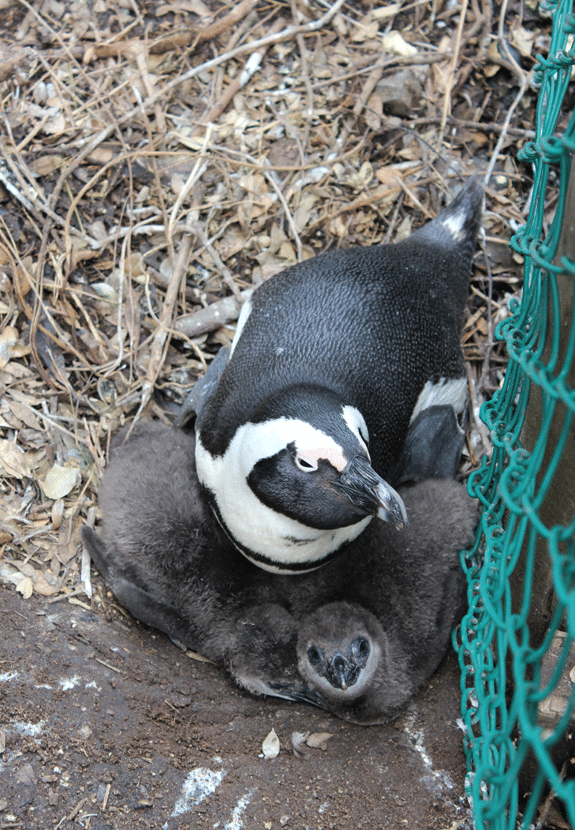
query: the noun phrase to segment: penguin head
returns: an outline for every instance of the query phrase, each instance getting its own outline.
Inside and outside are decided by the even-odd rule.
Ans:
[[[285,389],[267,401],[250,420],[251,427],[244,470],[249,487],[261,502],[273,510],[298,521],[308,527],[325,530],[347,527],[375,515],[399,528],[406,525],[405,508],[399,495],[372,469],[368,450],[369,434],[364,418],[355,407],[343,404],[340,398],[328,390],[315,387],[298,386]]]
[[[375,515],[401,528],[408,523],[401,496],[371,468],[368,447],[368,429],[360,412],[327,389],[305,385],[286,387],[263,402],[247,422],[237,429],[223,456],[212,456],[204,449],[199,434],[196,455],[199,477],[211,498],[217,516],[238,548],[262,568],[287,573],[311,570],[346,543],[356,538]]]
[[[370,686],[379,667],[385,647],[386,636],[378,620],[366,609],[344,602],[334,602],[321,607],[306,617],[299,630],[297,647],[298,667],[302,677],[328,701],[343,703],[351,701],[364,694]]]

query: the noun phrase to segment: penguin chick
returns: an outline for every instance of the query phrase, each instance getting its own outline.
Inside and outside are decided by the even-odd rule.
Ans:
[[[310,687],[317,690],[328,709],[340,718],[365,725],[387,722],[416,693],[435,671],[448,649],[452,631],[465,611],[466,581],[459,562],[459,551],[470,542],[477,517],[477,505],[456,481],[431,480],[400,489],[409,520],[408,528],[401,532],[383,523],[373,523],[342,555],[315,572],[302,576],[283,578],[295,587],[291,594],[291,614],[301,620],[298,638],[298,665],[300,673]],[[304,610],[316,602],[316,611],[306,617]]]
[[[220,527],[202,495],[195,469],[195,437],[153,422],[138,424],[125,444],[115,440],[100,488],[99,501],[103,515],[102,538],[88,526],[82,529],[83,540],[98,570],[117,599],[138,619],[213,660],[230,674],[236,683],[252,693],[272,695],[322,706],[342,718],[367,725],[389,719],[432,673],[444,655],[464,597],[465,580],[459,566],[458,551],[470,540],[477,512],[464,487],[454,481],[429,481],[400,489],[410,519],[403,532],[381,522],[371,524],[346,552],[308,575],[280,576],[259,568],[240,555]],[[314,644],[319,654],[308,653]]]
[[[304,620],[298,635],[298,665],[303,675],[313,677],[318,687],[331,694],[345,694],[348,700],[361,694],[372,681],[382,656],[381,642],[385,636],[378,621],[364,609],[341,602],[325,605]]]
[[[299,630],[297,647],[299,672],[311,687],[316,687],[329,711],[345,720],[366,725],[372,725],[386,722],[393,718],[414,692],[409,660],[397,638],[390,638],[374,615],[364,608],[345,602],[325,604],[303,620]]]
[[[402,481],[454,476],[463,443],[462,420],[466,402],[466,381],[459,337],[484,189],[475,177],[441,215],[398,244],[346,249],[326,253],[289,268],[259,286],[242,309],[230,354],[219,356],[191,397],[188,408],[196,411],[196,459],[199,480],[222,527],[239,550],[259,567],[278,573],[302,573],[318,567],[359,536],[375,515],[399,529],[407,524],[404,504],[396,489]]]
[[[329,601],[343,600],[365,609],[377,619],[391,641],[397,642],[408,657],[413,688],[417,689],[433,672],[445,654],[453,627],[457,624],[464,610],[466,581],[459,561],[459,552],[471,541],[477,518],[477,504],[466,494],[464,486],[454,481],[432,480],[400,488],[409,519],[408,527],[401,532],[383,523],[372,523],[348,551],[312,575],[297,577],[291,600],[291,614],[300,619],[315,599],[316,607]]]
[[[277,603],[270,603],[260,606],[248,606],[237,616],[231,631],[225,633],[227,641],[224,660],[224,666],[239,685],[253,694],[275,696],[294,701],[306,702],[325,709],[327,708],[317,683],[310,684],[298,671],[296,652],[298,624],[288,611]]]

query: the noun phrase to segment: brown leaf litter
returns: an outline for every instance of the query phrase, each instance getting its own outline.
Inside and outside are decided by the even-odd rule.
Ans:
[[[524,218],[530,171],[517,165],[516,152],[533,134],[536,91],[530,82],[535,53],[548,48],[551,20],[538,15],[535,4],[508,3],[503,19],[494,18],[489,2],[394,3],[245,0],[235,5],[212,2],[121,3],[97,0],[89,7],[67,0],[0,2],[0,130],[0,444],[2,572],[26,598],[34,592],[56,599],[91,593],[89,563],[81,548],[79,528],[95,519],[98,481],[105,466],[111,434],[143,413],[169,422],[190,386],[222,345],[230,344],[240,307],[255,286],[284,267],[328,249],[400,240],[439,211],[446,193],[492,162],[482,253],[477,256],[463,341],[472,392],[472,425],[462,475],[475,468],[487,446],[477,422],[477,407],[500,385],[506,357],[492,335],[519,289],[519,261],[506,244]]]

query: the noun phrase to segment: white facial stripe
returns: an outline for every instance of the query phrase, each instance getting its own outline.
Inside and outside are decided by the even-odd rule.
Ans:
[[[360,442],[367,452],[367,444],[369,441],[369,432],[364,418],[360,411],[356,408],[350,405],[347,405],[342,408],[342,417],[349,428],[359,440]]]
[[[241,309],[236,328],[236,330],[232,344],[229,357],[231,358],[235,348],[240,339],[241,335],[252,309],[251,296],[243,305]]]
[[[346,462],[341,448],[334,439],[307,423],[298,419],[278,418],[273,420],[254,424],[249,422],[243,425],[237,430],[224,458],[236,457],[241,465],[239,469],[245,479],[259,460],[271,457],[294,442],[298,453],[304,457],[329,459],[339,471],[344,469]]]
[[[323,558],[343,544],[356,538],[373,518],[369,516],[353,526],[324,531],[308,527],[264,505],[249,487],[246,479],[257,460],[273,455],[295,439],[299,445],[304,434],[308,440],[314,439],[323,452],[342,452],[334,441],[308,424],[279,418],[277,421],[254,424],[246,423],[239,428],[223,457],[212,457],[202,444],[198,433],[196,441],[196,460],[198,477],[201,483],[214,494],[218,510],[231,536],[247,549],[259,553],[278,565],[267,566],[258,560],[254,563],[273,572],[283,573],[282,564],[320,563]]]
[[[447,380],[443,377],[436,385],[430,381],[426,382],[418,398],[409,423],[413,422],[420,412],[432,406],[449,405],[453,406],[456,413],[459,414],[464,410],[467,398],[467,382],[466,378],[459,378]]]

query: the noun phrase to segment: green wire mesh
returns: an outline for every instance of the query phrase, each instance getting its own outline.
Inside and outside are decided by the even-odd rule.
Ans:
[[[556,134],[564,98],[575,57],[571,34],[575,29],[572,0],[552,0],[541,7],[554,16],[549,59],[538,58],[536,80],[540,85],[536,117],[536,140],[525,145],[519,157],[533,165],[534,187],[527,224],[518,230],[510,244],[525,257],[523,298],[511,307],[511,316],[497,326],[496,336],[505,342],[510,356],[504,382],[493,399],[482,407],[481,416],[491,432],[494,453],[469,479],[469,492],[481,501],[482,515],[474,547],[461,556],[468,581],[469,611],[462,623],[457,647],[462,673],[462,706],[468,767],[467,794],[472,804],[475,826],[492,830],[545,826],[545,806],[555,797],[571,827],[575,827],[575,769],[573,744],[575,684],[567,680],[566,704],[550,727],[541,714],[575,662],[571,650],[575,637],[575,361],[575,321],[573,297],[575,270],[575,164],[571,174],[571,159],[575,150],[575,115],[562,137]],[[559,203],[547,235],[543,233],[545,194],[550,175],[559,177]]]

